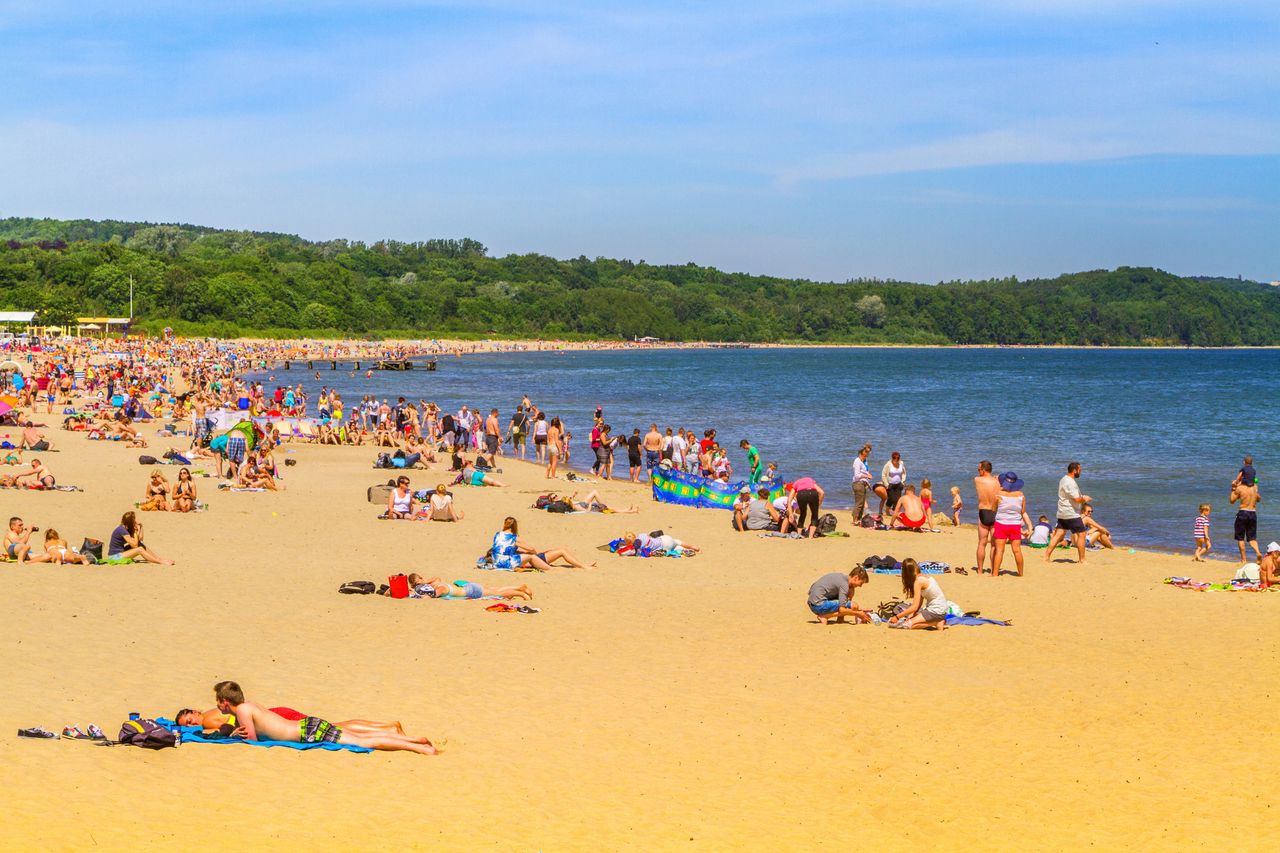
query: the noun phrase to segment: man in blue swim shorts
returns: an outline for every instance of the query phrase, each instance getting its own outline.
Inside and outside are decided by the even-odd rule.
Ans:
[[[821,624],[826,625],[832,619],[839,623],[843,623],[846,616],[853,617],[855,621],[871,622],[871,614],[859,607],[853,599],[856,590],[867,583],[868,577],[866,570],[861,566],[856,566],[848,575],[838,572],[825,574],[812,584],[809,590],[807,602],[810,610],[818,619]]]

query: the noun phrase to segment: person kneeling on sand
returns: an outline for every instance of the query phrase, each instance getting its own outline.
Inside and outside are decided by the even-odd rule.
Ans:
[[[908,483],[903,487],[903,491],[899,498],[889,525],[890,529],[902,529],[921,530],[925,526],[928,519],[922,500],[916,493],[914,484]]]
[[[904,593],[913,597],[910,605],[900,613],[890,618],[890,627],[913,629],[944,629],[947,612],[948,602],[934,577],[920,574],[919,565],[914,559],[909,558],[902,561],[901,576]]]
[[[332,743],[357,746],[388,751],[410,751],[426,755],[434,755],[439,751],[425,738],[412,738],[394,733],[358,734],[316,717],[308,716],[296,721],[291,721],[259,704],[247,701],[239,685],[232,681],[224,681],[214,685],[217,709],[224,714],[234,714],[238,728],[247,740],[271,740],[302,743]]]
[[[843,623],[847,615],[858,622],[872,622],[871,614],[859,607],[853,599],[857,589],[867,583],[868,577],[865,567],[856,566],[847,576],[839,572],[825,574],[812,584],[809,590],[807,602],[809,608],[821,624],[827,625],[834,616],[834,622]]]
[[[499,597],[507,599],[517,598],[531,600],[533,596],[532,590],[527,585],[511,586],[487,586],[463,580],[455,580],[450,584],[437,577],[423,579],[421,574],[413,573],[408,576],[408,585],[419,596],[431,598],[453,598],[476,599],[487,597]]]

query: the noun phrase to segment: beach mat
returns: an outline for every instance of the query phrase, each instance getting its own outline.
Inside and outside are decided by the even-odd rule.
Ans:
[[[374,751],[372,748],[346,744],[326,743],[305,743],[265,740],[247,740],[239,738],[207,738],[201,735],[201,728],[197,726],[180,726],[184,743],[221,744],[244,744],[261,747],[280,747],[303,751],[317,749],[328,751],[344,751],[358,753],[369,753]],[[165,718],[156,718],[156,722],[167,727],[174,727],[176,723]]]
[[[971,616],[952,616],[950,615],[945,618],[946,627],[968,626],[995,625],[1005,627],[1011,627],[1010,622]]]

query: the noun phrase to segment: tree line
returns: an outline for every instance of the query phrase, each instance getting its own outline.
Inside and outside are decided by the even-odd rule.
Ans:
[[[1185,278],[1154,269],[1121,267],[1034,280],[1005,279],[928,284],[864,279],[825,283],[727,272],[695,264],[667,265],[603,258],[558,259],[536,254],[492,257],[481,243],[469,239],[405,242],[309,241],[287,234],[223,230],[183,224],[13,218],[0,220],[0,304],[11,310],[37,310],[43,322],[61,325],[80,315],[125,315],[132,282],[137,323],[153,332],[170,325],[181,334],[297,336],[437,336],[628,339],[646,334],[669,340],[806,341],[851,343],[1230,346],[1280,344],[1280,289]]]

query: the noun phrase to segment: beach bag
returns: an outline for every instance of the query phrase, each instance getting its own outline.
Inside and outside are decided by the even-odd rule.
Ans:
[[[159,463],[159,461],[155,456],[145,455],[140,455],[138,460],[140,465],[155,465]]]
[[[569,513],[574,510],[569,502],[561,500],[557,500],[549,503],[545,508],[548,512],[555,513]]]
[[[408,577],[402,573],[390,576],[388,579],[389,593],[390,597],[398,599],[408,598],[409,594]]]
[[[540,495],[535,501],[534,508],[541,510],[546,509],[552,501],[551,495]]]
[[[864,515],[860,522],[861,527],[867,529],[874,529],[877,525],[877,517],[870,515]]]
[[[834,514],[829,513],[821,515],[816,524],[816,529],[819,534],[827,534],[835,532],[837,527],[837,520]]]
[[[120,744],[137,746],[149,749],[159,749],[177,746],[177,738],[173,731],[151,719],[128,720],[122,723],[118,739]]]
[[[367,501],[373,504],[386,504],[394,487],[386,484],[380,484],[368,487],[367,494]]]
[[[103,541],[92,538],[85,538],[80,548],[80,553],[91,556],[94,560],[99,561],[103,560]]]
[[[376,583],[367,581],[353,581],[347,582],[340,586],[338,591],[342,594],[359,594],[364,595],[373,594],[376,590]]]

